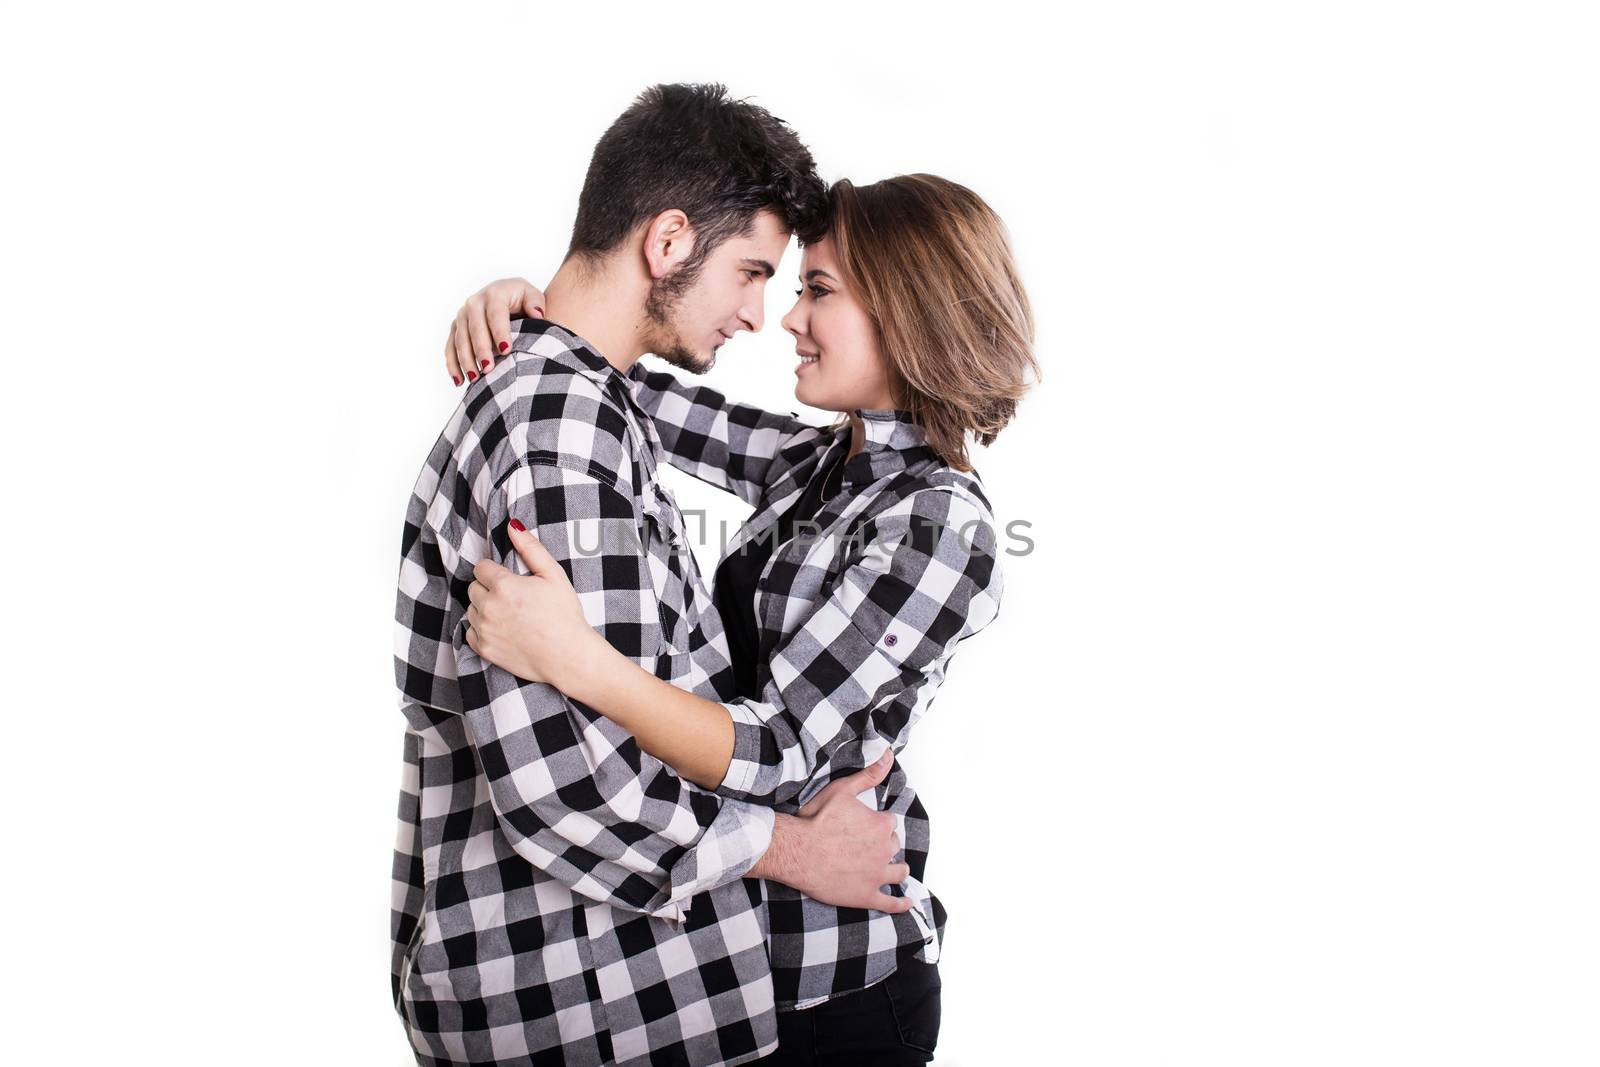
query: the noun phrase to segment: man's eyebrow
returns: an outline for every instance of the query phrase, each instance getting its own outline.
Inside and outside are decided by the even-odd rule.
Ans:
[[[813,280],[818,277],[822,277],[831,280],[836,280],[825,271],[818,269],[813,269],[805,274],[802,280],[807,281]]]
[[[742,263],[750,268],[759,270],[763,273],[765,278],[770,278],[776,275],[775,267],[770,263],[764,260],[754,258],[746,257],[742,259]]]

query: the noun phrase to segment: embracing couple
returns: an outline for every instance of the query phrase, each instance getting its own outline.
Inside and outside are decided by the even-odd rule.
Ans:
[[[598,141],[586,178],[567,256],[543,291],[520,279],[490,284],[462,307],[446,343],[446,367],[466,393],[429,455],[406,512],[397,604],[396,677],[407,726],[393,886],[391,991],[421,1064],[910,1064],[930,1061],[937,1037],[944,907],[923,883],[929,836],[927,814],[894,757],[932,701],[958,644],[996,617],[1002,582],[992,507],[967,455],[967,436],[987,445],[1011,418],[1033,371],[1031,314],[999,218],[969,189],[926,174],[826,187],[805,147],[783,121],[713,85],[661,85],[644,92]],[[841,416],[826,426],[746,405],[638,362],[647,352],[690,374],[704,373],[727,338],[763,326],[763,293],[792,236],[802,244],[801,288],[781,326],[796,338],[796,399]],[[755,511],[729,545],[707,592],[679,509],[658,475],[663,461],[739,497]]]

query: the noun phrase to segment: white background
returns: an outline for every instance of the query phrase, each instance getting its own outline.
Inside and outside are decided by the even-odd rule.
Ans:
[[[926,170],[969,184],[1006,218],[1036,310],[1044,381],[979,465],[1002,521],[1029,520],[1037,551],[1008,559],[1001,617],[963,649],[904,760],[934,819],[928,881],[949,907],[939,1063],[1124,1065],[1593,1064],[1600,1055],[1597,666],[1600,172],[1597,37],[1580,4],[777,5],[302,4],[8,7],[0,40],[4,149],[6,700],[5,1054],[8,1063],[409,1063],[388,995],[388,877],[402,741],[389,655],[400,524],[412,480],[458,399],[439,358],[447,320],[468,292],[506,273],[546,278],[559,260],[593,140],[648,83],[717,79],[795,124],[831,180]],[[789,410],[794,353],[776,322],[791,303],[794,250],[768,295],[767,330],[728,345],[711,379],[738,397]],[[685,508],[716,500],[680,483]]]

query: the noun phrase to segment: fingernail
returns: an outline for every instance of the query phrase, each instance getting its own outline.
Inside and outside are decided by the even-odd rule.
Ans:
[[[537,307],[533,310],[541,317],[543,317],[545,313],[545,309],[541,307]]]
[[[460,386],[463,379],[459,376],[452,375],[453,381],[456,386]]]
[[[502,353],[508,350],[509,346],[508,342],[503,341],[499,343],[499,349]]]
[[[481,362],[481,368],[485,370],[489,369],[491,365],[491,361],[486,359]]]
[[[477,376],[475,372],[471,371],[467,371],[467,376],[468,380],[476,380]]]
[[[512,518],[509,524],[512,528],[520,532],[526,532],[526,528],[522,522],[516,518]]]

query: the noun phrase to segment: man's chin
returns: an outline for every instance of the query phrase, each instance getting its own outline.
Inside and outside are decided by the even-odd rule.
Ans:
[[[661,359],[671,365],[697,375],[705,374],[713,367],[716,360],[716,351],[705,354],[695,353],[684,347],[675,347],[654,353]]]

